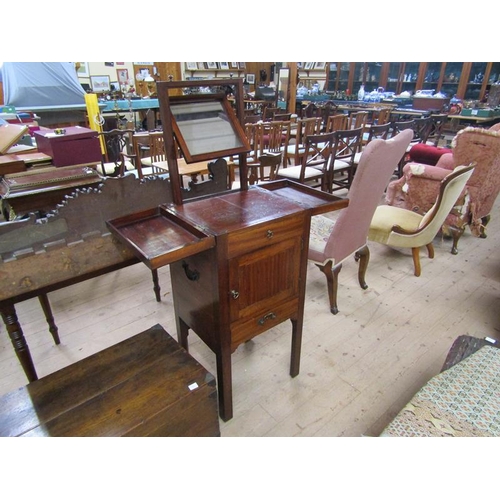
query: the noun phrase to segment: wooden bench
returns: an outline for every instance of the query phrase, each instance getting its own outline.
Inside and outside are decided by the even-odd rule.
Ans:
[[[0,436],[64,436],[68,437],[137,436],[220,436],[216,383],[214,377],[186,352],[159,324],[126,340],[27,385],[0,398]]]

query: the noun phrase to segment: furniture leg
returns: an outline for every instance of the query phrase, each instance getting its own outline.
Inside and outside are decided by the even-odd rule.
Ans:
[[[414,275],[418,277],[420,276],[421,272],[420,260],[419,255],[420,248],[419,247],[416,247],[412,248],[412,253],[414,265]]]
[[[159,281],[158,271],[157,269],[153,269],[152,271],[153,287],[156,299],[157,302],[161,302],[160,288]]]
[[[38,378],[28,346],[25,339],[20,323],[19,323],[14,305],[9,305],[5,306],[2,306],[1,315],[14,348],[17,356],[30,383]]]
[[[432,243],[429,243],[426,247],[428,251],[428,257],[431,259],[435,258],[434,257],[434,248]]]
[[[233,416],[232,391],[232,378],[231,353],[229,348],[222,348],[216,353],[217,373],[217,380],[219,404],[219,413],[222,420],[226,421],[230,420]]]
[[[176,323],[177,321],[177,329],[178,341],[181,346],[187,351],[189,351],[188,344],[188,339],[189,327],[181,318],[177,316]]]
[[[370,252],[368,246],[366,246],[361,249],[355,253],[355,261],[359,261],[358,278],[359,284],[362,289],[367,289],[368,287],[365,280],[366,271],[368,266],[370,256]]]
[[[45,316],[47,322],[49,326],[49,330],[52,335],[55,344],[58,345],[60,344],[60,339],[58,333],[58,329],[55,323],[50,304],[47,294],[42,294],[38,296],[38,297]]]
[[[464,228],[459,228],[454,226],[450,226],[447,228],[449,228],[453,241],[451,252],[451,253],[455,255],[458,254],[458,242],[460,238],[464,232]]]
[[[338,274],[342,268],[341,264],[332,268],[332,263],[330,260],[326,265],[322,266],[323,265],[316,264],[319,269],[325,274],[327,281],[327,286],[329,298],[330,308],[333,315],[338,313],[337,299],[338,283]]]
[[[298,376],[300,369],[300,363],[303,322],[302,320],[295,319],[291,319],[292,325],[292,339],[291,352],[290,375],[292,377]]]

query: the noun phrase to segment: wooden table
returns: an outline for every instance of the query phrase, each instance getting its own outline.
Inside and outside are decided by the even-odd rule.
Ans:
[[[178,169],[182,185],[182,177],[185,175],[190,176],[192,182],[197,184],[198,180],[198,175],[203,175],[208,174],[207,162],[187,163],[184,158],[178,158],[177,161]],[[159,161],[152,163],[154,167],[167,171],[169,170],[168,161]]]
[[[45,436],[76,437],[151,436],[163,437],[220,436],[215,379],[170,336],[158,323],[139,334],[33,382],[24,387],[0,397],[0,436],[40,437]]]

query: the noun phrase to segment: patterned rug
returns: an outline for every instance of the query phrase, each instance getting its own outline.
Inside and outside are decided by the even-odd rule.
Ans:
[[[432,378],[412,399],[383,431],[381,437],[485,437],[500,436],[500,348],[485,346],[478,351],[454,366]]]

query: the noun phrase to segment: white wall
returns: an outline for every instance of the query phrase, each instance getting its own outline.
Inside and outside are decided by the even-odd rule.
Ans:
[[[90,85],[90,76],[110,76],[110,82],[114,82],[118,81],[117,70],[124,69],[128,69],[129,79],[133,80],[134,76],[133,71],[133,62],[124,62],[116,63],[118,62],[108,63],[109,64],[113,64],[113,66],[109,66],[102,62],[87,62],[86,65],[88,72],[88,76],[79,76],[80,83],[86,83]]]

